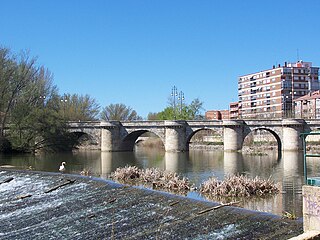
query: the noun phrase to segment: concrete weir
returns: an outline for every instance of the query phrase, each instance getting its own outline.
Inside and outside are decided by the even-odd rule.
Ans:
[[[0,170],[0,239],[152,239],[289,239],[303,233],[302,220],[291,220],[264,213],[251,211],[229,206],[213,209],[219,204],[210,202],[200,201],[165,193],[117,184],[109,181],[71,175],[34,172]],[[73,179],[73,183],[63,185]],[[57,188],[53,186],[62,186]]]

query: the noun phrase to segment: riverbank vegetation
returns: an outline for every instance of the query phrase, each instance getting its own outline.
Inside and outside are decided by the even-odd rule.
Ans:
[[[231,175],[226,177],[223,181],[219,181],[216,177],[210,177],[207,181],[203,182],[199,188],[199,192],[205,196],[212,197],[252,197],[250,196],[262,197],[279,193],[279,186],[269,179],[265,180],[258,177],[252,178],[241,175]],[[192,189],[196,189],[188,179],[180,176],[176,173],[165,171],[155,168],[140,169],[135,166],[127,166],[123,168],[117,168],[111,175],[112,179],[121,183],[137,185],[142,184],[146,184],[146,186],[155,189],[176,192],[186,192]]]
[[[36,58],[30,57],[28,52],[22,52],[19,54],[14,54],[7,48],[0,47],[0,150],[3,152],[10,152],[14,151],[25,152],[34,152],[38,150],[70,150],[76,143],[76,137],[67,131],[66,126],[66,121],[79,121],[94,120],[99,112],[99,105],[92,98],[87,95],[69,94],[59,95],[57,86],[53,85],[53,74],[43,66],[38,65]]]

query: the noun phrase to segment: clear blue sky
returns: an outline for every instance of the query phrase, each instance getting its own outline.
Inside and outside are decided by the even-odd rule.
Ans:
[[[313,62],[314,66],[320,66],[320,1],[316,0],[271,0],[265,1],[249,0],[87,0],[2,0],[0,6],[1,10],[0,23],[0,45],[11,49],[15,54],[23,50],[29,50],[31,56],[38,56],[38,63],[48,68],[54,75],[54,84],[58,86],[60,93],[90,94],[103,107],[112,103],[123,103],[135,109],[143,118],[150,112],[159,112],[168,105],[168,98],[174,85],[184,93],[187,105],[196,97],[204,102],[204,110],[227,109],[230,102],[237,101],[237,81],[239,76],[254,72],[271,68],[274,64],[296,61],[298,57],[303,60]]]

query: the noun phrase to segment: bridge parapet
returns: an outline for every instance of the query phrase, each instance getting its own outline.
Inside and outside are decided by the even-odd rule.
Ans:
[[[101,122],[99,121],[83,121],[79,122],[75,121],[71,121],[67,123],[70,128],[95,128],[100,126]]]
[[[145,126],[152,127],[163,127],[165,123],[165,121],[121,121],[121,124],[125,127],[141,127]]]
[[[244,125],[244,121],[242,120],[223,120],[222,126],[223,125],[225,127],[239,127]]]
[[[282,125],[285,126],[301,126],[305,124],[305,121],[302,119],[283,119],[282,121]]]
[[[274,119],[267,120],[264,119],[260,120],[246,120],[245,123],[246,125],[251,126],[264,126],[273,127],[282,126],[282,120],[280,119],[276,119],[272,120]]]

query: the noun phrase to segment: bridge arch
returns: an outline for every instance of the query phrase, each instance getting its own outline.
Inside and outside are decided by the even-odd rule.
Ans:
[[[223,145],[223,133],[213,128],[202,127],[204,128],[200,128],[196,129],[189,133],[186,139],[186,149],[189,150],[190,144],[194,142],[210,142],[217,143],[217,144],[222,143]],[[195,141],[193,141],[191,140],[195,138]],[[197,135],[201,135],[197,137],[196,139]],[[199,134],[202,133],[204,134]]]
[[[12,144],[8,138],[4,137],[0,137],[0,153],[2,153],[11,152],[12,150]]]
[[[70,133],[72,138],[74,138],[74,140],[76,144],[74,147],[74,148],[83,149],[81,148],[85,149],[96,150],[101,149],[100,144],[100,138],[98,138],[94,135],[91,134],[84,131],[79,131],[79,130],[77,131],[73,131]]]
[[[133,151],[137,140],[140,136],[146,133],[150,133],[154,135],[161,140],[163,146],[165,146],[164,141],[157,133],[149,130],[136,130],[129,133],[125,136],[123,138],[120,142],[120,148],[119,146],[120,151]]]
[[[242,148],[246,138],[251,134],[255,134],[254,133],[262,130],[263,131],[269,132],[275,139],[277,143],[278,151],[278,152],[282,150],[282,144],[281,137],[280,133],[279,133],[272,129],[265,127],[254,127],[256,128],[251,128],[250,131],[246,131],[246,132],[243,138],[242,146]]]

